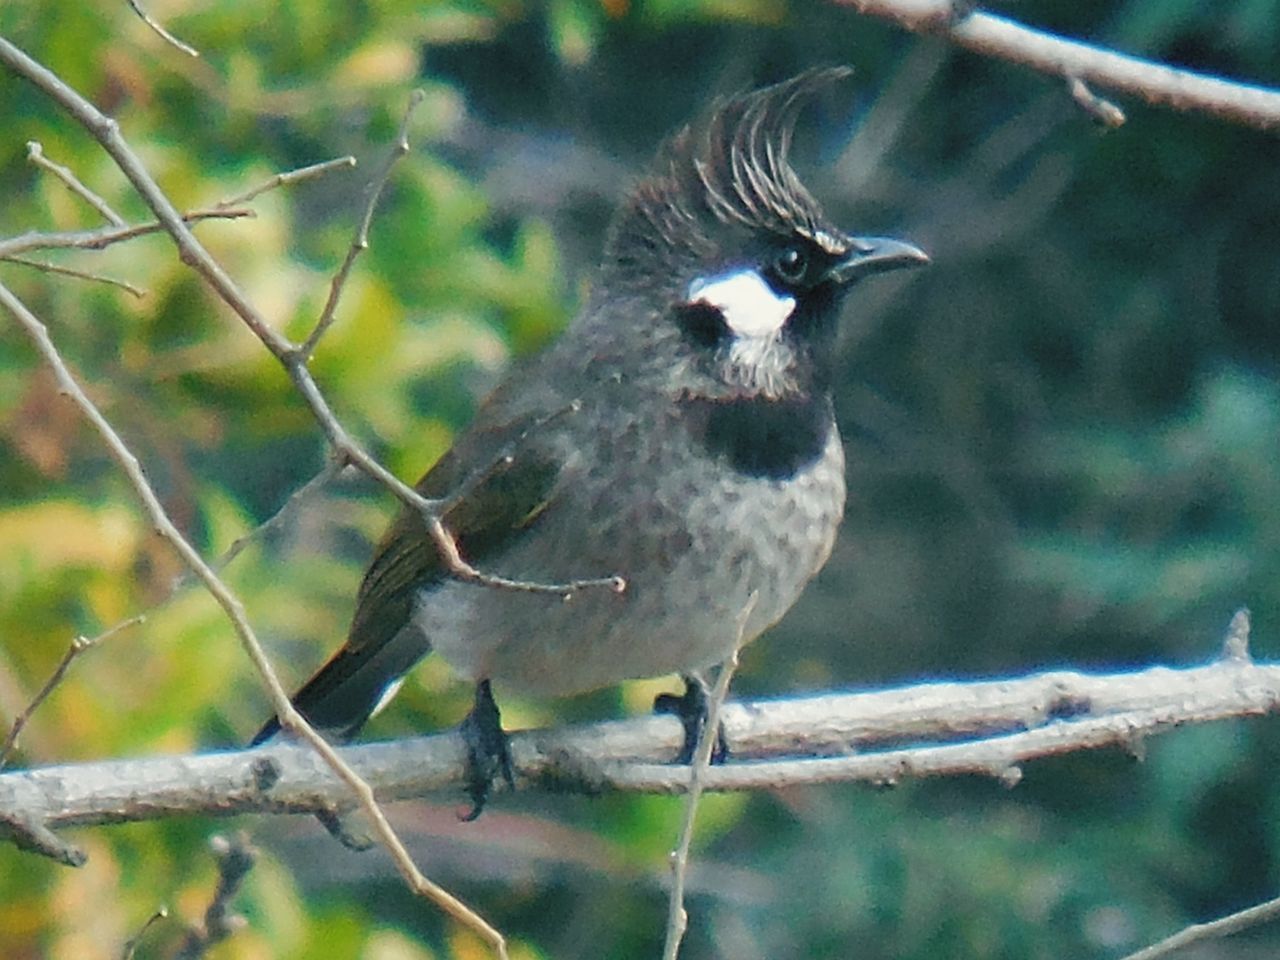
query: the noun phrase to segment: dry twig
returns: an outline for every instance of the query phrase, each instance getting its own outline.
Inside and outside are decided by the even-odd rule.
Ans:
[[[1280,896],[1267,901],[1208,922],[1190,925],[1177,933],[1157,943],[1125,956],[1120,960],[1159,960],[1186,946],[1212,939],[1221,939],[1274,920],[1280,917]]]
[[[169,917],[168,907],[161,906],[146,920],[135,935],[126,942],[121,954],[121,960],[132,960],[143,938],[154,924]]]

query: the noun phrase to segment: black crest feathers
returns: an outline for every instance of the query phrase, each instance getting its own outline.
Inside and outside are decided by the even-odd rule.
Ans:
[[[848,67],[834,67],[809,71],[777,84],[716,101],[704,116],[695,120],[672,136],[659,151],[650,175],[635,186],[614,223],[608,254],[627,260],[626,244],[636,242],[651,250],[657,243],[677,251],[682,246],[696,248],[705,238],[697,224],[707,218],[725,224],[788,235],[799,233],[832,253],[842,253],[848,238],[826,221],[817,202],[800,181],[787,160],[799,111],[812,96],[853,73]]]

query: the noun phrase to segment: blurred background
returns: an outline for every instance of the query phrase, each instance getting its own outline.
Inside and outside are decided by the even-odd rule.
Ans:
[[[824,4],[761,0],[514,0],[316,4],[303,0],[150,0],[148,11],[203,54],[194,61],[162,43],[125,5],[36,2],[0,6],[0,31],[112,115],[179,208],[208,207],[285,170],[350,152],[361,166],[260,197],[255,220],[203,223],[198,234],[278,327],[299,340],[313,325],[413,87],[427,96],[314,371],[344,424],[404,479],[414,479],[440,455],[508,364],[551,341],[582,300],[611,210],[662,137],[717,95],[777,80],[810,66],[851,63],[857,76],[806,111],[796,165],[839,224],[913,239],[933,255],[932,268],[867,283],[846,311],[837,407],[849,454],[850,505],[835,557],[787,620],[748,651],[734,689],[742,697],[1074,668],[1113,670],[1210,660],[1235,608],[1252,608],[1257,656],[1275,657],[1280,626],[1280,143],[1274,135],[1126,101],[1128,124],[1104,131],[1052,80]],[[686,958],[1105,958],[1278,892],[1280,753],[1272,720],[1184,730],[1153,740],[1143,764],[1114,751],[1030,764],[1015,791],[978,779],[903,784],[889,793],[845,785],[704,800],[691,879]],[[178,524],[212,557],[268,517],[325,464],[322,438],[278,366],[157,237],[47,259],[129,280],[146,296],[0,262],[0,277],[31,305],[143,463]],[[240,825],[265,851],[236,904],[250,924],[210,957],[472,958],[486,954],[404,890],[382,853],[348,854],[310,818],[176,821],[77,832],[91,859],[77,872],[0,846],[0,956],[113,958],[159,904],[196,919],[215,883],[207,837]],[[180,567],[144,522],[128,487],[12,322],[0,332],[0,717],[5,723],[31,699],[70,642],[165,600]],[[514,940],[514,958],[646,958],[658,955],[665,921],[666,858],[680,821],[679,799],[500,794],[478,824],[458,824],[459,797],[396,806],[392,813],[427,873],[475,906]],[[19,766],[239,745],[269,712],[260,683],[212,600],[190,587],[83,659],[23,735]],[[387,494],[360,480],[330,484],[226,570],[291,686],[307,676],[341,639],[370,545],[395,508]],[[1027,0],[1010,9],[1021,21],[1156,59],[1280,85],[1280,1],[1063,3]],[[25,160],[32,139],[136,222],[148,215],[92,140],[25,83],[0,73],[0,236],[99,226],[97,215]],[[430,660],[365,737],[390,737],[452,725],[467,711],[471,691]],[[508,727],[642,712],[667,681],[557,703],[502,701]],[[1280,933],[1274,926],[1185,953],[1186,957],[1274,957]],[[169,957],[181,930],[173,920],[150,929],[135,955]]]

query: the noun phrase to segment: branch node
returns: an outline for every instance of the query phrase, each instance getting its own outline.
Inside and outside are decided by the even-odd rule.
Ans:
[[[1066,79],[1071,97],[1094,121],[1109,129],[1117,128],[1125,123],[1126,117],[1122,109],[1112,102],[1095,94],[1081,77],[1069,74]]]
[[[343,846],[355,852],[365,852],[374,846],[375,842],[366,831],[355,827],[352,821],[353,810],[341,811],[334,809],[325,809],[316,812],[315,816],[325,829]]]
[[[80,848],[61,839],[42,820],[21,811],[0,811],[0,829],[8,833],[11,840],[19,848],[48,857],[66,866],[81,867],[87,860],[87,854]]]
[[[265,793],[271,790],[280,779],[283,772],[278,762],[270,757],[256,757],[250,766],[250,773],[254,789],[261,793]]]
[[[1223,660],[1239,663],[1251,663],[1252,659],[1249,649],[1251,626],[1251,615],[1247,607],[1241,607],[1234,614],[1228,626],[1223,643],[1221,656]]]
[[[995,775],[1001,786],[1007,789],[1012,789],[1020,783],[1023,777],[1023,771],[1021,767],[1017,765],[1011,765],[998,770]]]

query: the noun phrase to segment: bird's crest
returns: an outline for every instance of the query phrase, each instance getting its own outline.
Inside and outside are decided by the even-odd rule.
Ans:
[[[836,67],[808,71],[778,84],[716,101],[704,116],[688,124],[669,139],[659,151],[650,175],[637,185],[622,208],[614,228],[610,251],[620,253],[627,240],[655,239],[653,233],[673,249],[698,241],[697,223],[709,216],[720,223],[807,237],[834,255],[847,249],[848,238],[825,219],[818,204],[789,165],[788,156],[798,115],[810,96],[851,74],[850,68]]]

